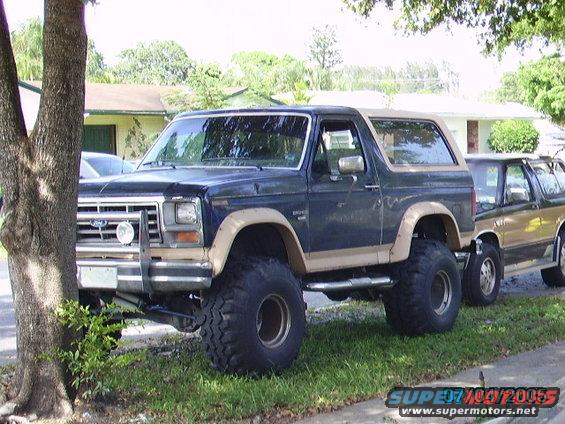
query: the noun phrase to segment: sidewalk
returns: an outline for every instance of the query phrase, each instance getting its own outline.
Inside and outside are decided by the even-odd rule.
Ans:
[[[421,385],[426,386],[479,386],[479,371],[483,372],[486,386],[516,386],[520,387],[529,386],[552,386],[561,388],[560,401],[556,407],[549,409],[540,409],[539,417],[525,418],[497,418],[488,422],[492,424],[521,423],[537,423],[558,424],[565,423],[565,340],[533,351],[520,354],[489,364],[473,368],[447,379]],[[439,418],[404,418],[399,416],[396,409],[389,409],[384,404],[384,399],[375,399],[355,404],[338,411],[317,415],[297,422],[301,424],[338,424],[353,423],[358,424],[389,423],[436,423],[440,422],[451,423],[467,423],[474,422],[472,418],[458,418],[451,420]]]

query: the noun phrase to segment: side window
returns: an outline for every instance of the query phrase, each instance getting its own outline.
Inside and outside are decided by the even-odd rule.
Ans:
[[[557,174],[557,167],[560,168],[559,164],[550,164],[543,162],[539,162],[530,164],[536,176],[545,195],[549,197],[556,196],[563,192],[562,188],[561,188]]]
[[[351,121],[323,121],[320,130],[320,136],[313,165],[313,171],[318,174],[330,174],[335,175],[339,174],[338,165],[339,158],[354,156],[360,156],[364,157],[361,143],[354,125]]]
[[[383,148],[391,164],[396,165],[449,165],[456,163],[445,140],[441,133],[434,123],[425,121],[411,121],[370,119],[377,136],[377,141]]]
[[[507,167],[506,175],[505,196],[505,204],[513,204],[526,203],[531,201],[533,197],[531,192],[531,188],[521,165],[511,165]]]
[[[552,163],[552,168],[557,179],[559,184],[560,189],[560,193],[565,193],[565,171],[562,163],[557,161]]]

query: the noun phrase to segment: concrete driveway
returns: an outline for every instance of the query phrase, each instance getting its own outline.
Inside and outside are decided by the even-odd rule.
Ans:
[[[10,363],[16,361],[16,333],[14,311],[12,300],[11,289],[8,274],[7,263],[4,261],[0,261],[0,365]],[[150,323],[149,324],[132,326],[126,329],[123,334],[125,340],[137,340],[161,336],[170,333],[175,333],[176,331],[172,326]],[[334,304],[324,295],[320,293],[305,293],[305,300],[309,307],[319,307]]]

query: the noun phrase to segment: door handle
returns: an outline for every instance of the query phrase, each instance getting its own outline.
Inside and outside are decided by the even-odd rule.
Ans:
[[[370,190],[376,190],[380,188],[381,187],[377,184],[367,184],[366,186],[365,184],[365,189]]]

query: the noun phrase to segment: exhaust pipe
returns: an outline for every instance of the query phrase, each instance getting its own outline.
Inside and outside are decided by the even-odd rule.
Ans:
[[[331,291],[349,291],[366,288],[387,289],[391,288],[397,283],[389,277],[383,276],[379,277],[370,277],[352,278],[347,280],[341,281],[313,282],[306,284],[305,290],[310,291],[330,292]]]

